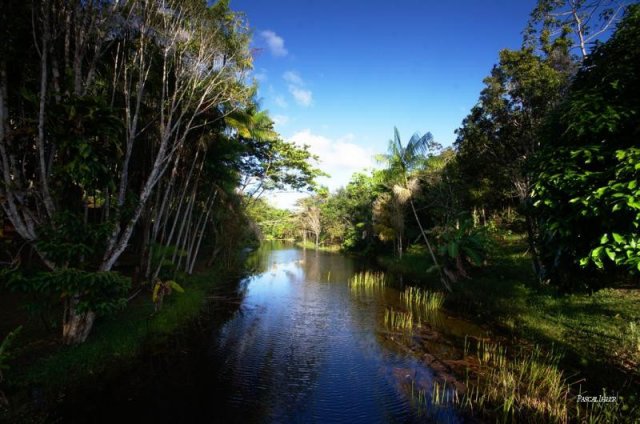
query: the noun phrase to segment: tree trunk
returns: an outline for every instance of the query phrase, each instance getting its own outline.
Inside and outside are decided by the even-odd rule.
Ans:
[[[84,342],[88,336],[92,328],[95,318],[95,313],[91,310],[80,312],[77,309],[79,301],[79,297],[77,294],[65,302],[65,310],[63,320],[63,342],[68,345],[79,344]]]
[[[421,233],[426,244],[435,266],[437,267],[440,273],[442,283],[449,292],[453,291],[447,281],[447,276],[443,272],[443,271],[438,262],[431,245],[422,226],[418,216],[412,199],[409,200],[415,218],[418,225]]]
[[[200,248],[201,244],[205,231],[207,223],[208,223],[209,215],[214,204],[216,198],[217,192],[215,192],[212,201],[207,209],[202,226],[199,233],[197,243],[195,247],[195,251],[191,253],[192,257],[190,263],[189,263],[187,272],[191,275],[193,271]]]
[[[542,267],[541,267],[539,255],[535,241],[535,234],[534,223],[532,218],[529,213],[524,212],[527,231],[527,239],[530,251],[531,251],[532,264],[537,278],[540,281],[542,277]]]

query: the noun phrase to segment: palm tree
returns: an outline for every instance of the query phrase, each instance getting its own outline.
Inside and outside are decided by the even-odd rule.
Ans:
[[[398,129],[394,127],[394,138],[389,141],[388,153],[380,158],[387,164],[387,170],[388,180],[392,185],[393,194],[401,204],[409,203],[422,236],[426,244],[435,266],[439,271],[442,283],[448,291],[452,291],[447,278],[439,264],[429,240],[418,216],[413,200],[413,194],[418,188],[418,179],[410,176],[421,165],[426,154],[437,146],[433,138],[432,134],[428,132],[422,136],[416,133],[411,138],[408,143],[404,147],[401,141]]]

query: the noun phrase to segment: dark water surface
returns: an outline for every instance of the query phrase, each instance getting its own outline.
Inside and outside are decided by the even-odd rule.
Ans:
[[[435,374],[414,353],[402,346],[384,324],[385,309],[399,306],[399,291],[392,288],[367,293],[351,291],[347,281],[358,269],[356,263],[341,255],[299,249],[284,245],[268,245],[253,253],[249,260],[255,272],[240,283],[238,299],[240,304],[217,318],[219,325],[204,325],[158,351],[150,353],[142,365],[106,387],[74,395],[67,401],[72,406],[63,409],[64,422],[168,422],[315,423],[462,422],[452,410],[418,407],[414,395],[421,388],[429,392]],[[452,356],[459,347],[459,337],[478,330],[450,318],[442,317],[433,324],[445,338],[425,347],[436,355]],[[447,342],[447,337],[458,340],[457,344]]]

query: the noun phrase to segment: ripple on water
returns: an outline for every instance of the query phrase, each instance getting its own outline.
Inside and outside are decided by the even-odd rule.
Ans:
[[[407,385],[413,379],[428,383],[433,377],[429,370],[412,358],[381,346],[378,335],[380,310],[386,307],[378,302],[359,302],[353,299],[346,281],[353,272],[352,261],[341,256],[293,249],[272,250],[267,256],[266,271],[248,280],[244,286],[247,293],[240,311],[215,334],[211,360],[225,363],[217,376],[227,389],[227,404],[239,422],[303,422],[307,423],[348,422],[410,422],[418,419],[407,400]],[[321,277],[331,271],[331,283]]]

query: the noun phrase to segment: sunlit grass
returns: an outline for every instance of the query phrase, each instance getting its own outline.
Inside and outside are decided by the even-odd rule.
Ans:
[[[444,303],[445,297],[441,292],[433,292],[414,287],[407,287],[400,296],[401,301],[404,302],[408,309],[427,314],[439,310]]]
[[[628,330],[623,338],[627,348],[636,359],[640,358],[640,325],[633,321],[628,323]]]
[[[354,274],[349,281],[350,287],[384,287],[386,284],[386,278],[384,273],[380,272],[374,272],[366,271]]]
[[[420,325],[419,321],[414,323],[414,317],[412,312],[407,312],[397,311],[391,308],[387,308],[385,311],[384,322],[386,328],[390,330],[399,331],[412,331],[414,327]]]
[[[384,273],[380,272],[374,272],[366,271],[354,274],[349,281],[349,286],[352,293],[370,295],[372,295],[380,291],[386,287],[387,283],[387,279]]]
[[[506,348],[496,343],[479,340],[476,347],[475,358],[478,367],[474,378],[467,377],[465,393],[460,394],[453,388],[447,388],[446,383],[433,382],[430,394],[418,393],[418,400],[425,404],[428,397],[432,406],[441,407],[454,406],[474,416],[480,416],[501,422],[569,422],[569,387],[563,374],[558,368],[559,356],[553,353],[546,353],[536,347],[530,350],[522,349],[512,357],[508,356]],[[470,348],[466,345],[465,352]]]
[[[467,389],[463,394],[444,383],[434,382],[430,391],[420,390],[412,394],[412,399],[422,411],[431,414],[439,408],[448,408],[453,406],[464,413],[498,422],[519,422],[534,423],[541,422],[564,423],[573,422],[594,423],[635,422],[638,410],[628,408],[620,398],[617,402],[578,402],[576,390],[571,385],[559,367],[560,355],[553,352],[546,352],[538,347],[528,348],[521,348],[513,354],[509,355],[505,346],[479,339],[475,347],[475,355],[469,355],[475,365],[472,378],[468,369],[465,384]],[[469,343],[465,342],[464,353],[466,357],[472,347]],[[627,418],[622,416],[626,408]]]

